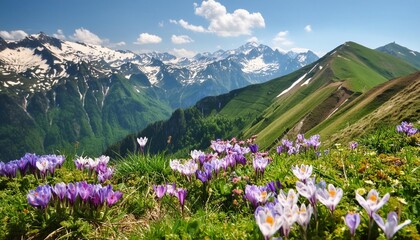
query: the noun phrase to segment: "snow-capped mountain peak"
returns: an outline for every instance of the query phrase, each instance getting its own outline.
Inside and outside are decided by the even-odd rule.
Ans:
[[[171,54],[155,52],[137,54],[130,51],[115,50],[102,46],[70,41],[61,40],[47,35],[42,32],[27,37],[19,41],[5,41],[0,38],[0,78],[6,76],[17,76],[18,83],[0,83],[0,92],[2,87],[10,89],[14,86],[19,90],[19,86],[28,84],[31,92],[48,89],[66,79],[76,78],[81,74],[89,74],[89,78],[108,78],[115,73],[120,74],[129,79],[137,74],[147,77],[146,86],[154,86],[170,90],[174,87],[190,85],[200,85],[210,81],[222,84],[226,91],[249,84],[263,82],[284,75],[316,60],[313,56],[307,53],[282,53],[267,46],[253,42],[249,42],[244,45],[232,50],[219,50],[212,53],[206,52],[198,54],[192,58],[178,58]],[[74,65],[87,64],[87,72],[77,72],[79,68]],[[226,84],[226,79],[232,81],[233,77],[238,79],[239,85]]]

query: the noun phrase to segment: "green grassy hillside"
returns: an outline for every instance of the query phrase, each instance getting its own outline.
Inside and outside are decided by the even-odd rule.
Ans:
[[[361,94],[388,80],[415,72],[415,68],[402,60],[385,53],[373,50],[352,42],[347,42],[328,53],[316,62],[290,74],[262,84],[252,85],[220,96],[204,98],[188,111],[194,111],[198,112],[199,119],[186,119],[185,126],[194,126],[196,136],[204,135],[215,138],[227,138],[235,136],[246,137],[259,134],[257,141],[263,149],[271,146],[284,137],[307,132],[335,114],[337,110],[341,109],[349,104]],[[127,144],[117,143],[115,147],[106,153],[114,152],[118,153],[136,150],[133,143],[136,137],[147,136],[156,139],[158,133],[159,147],[152,146],[152,152],[168,149],[166,145],[161,143],[170,136],[177,136],[181,133],[189,135],[188,140],[176,138],[172,150],[177,151],[187,146],[194,146],[189,128],[177,128],[172,130],[171,122],[177,122],[174,114],[170,121],[161,123],[129,137],[132,140],[124,140]],[[235,125],[223,133],[209,135],[206,119],[215,118],[223,120],[222,126]],[[354,117],[357,118],[364,116],[364,111]],[[204,124],[196,127],[197,122]],[[340,130],[341,125],[334,130]]]
[[[420,117],[420,71],[416,73],[389,81],[374,88],[368,92],[360,96],[345,107],[341,109],[331,117],[312,129],[308,134],[318,133],[328,141],[332,142],[340,140],[345,141],[354,138],[381,126],[386,125],[390,125],[402,120],[417,121]]]

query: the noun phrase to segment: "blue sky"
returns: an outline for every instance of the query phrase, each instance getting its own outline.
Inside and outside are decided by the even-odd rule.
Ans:
[[[27,34],[34,34],[41,31],[63,39],[98,44],[117,49],[126,49],[136,52],[158,51],[171,53],[180,56],[191,56],[199,52],[233,49],[251,40],[282,50],[299,49],[309,49],[321,55],[347,41],[354,41],[371,48],[375,48],[394,41],[413,50],[420,51],[420,1],[416,0],[395,1],[387,0],[356,0],[350,1],[328,0],[296,0],[292,1],[270,0],[208,0],[204,1],[182,0],[161,0],[145,1],[123,0],[45,0],[41,1],[27,0],[0,0],[0,36],[9,40],[22,38]]]

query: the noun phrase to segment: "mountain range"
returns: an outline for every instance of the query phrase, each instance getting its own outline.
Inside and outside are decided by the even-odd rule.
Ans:
[[[219,96],[204,98],[191,108],[174,112],[169,120],[156,122],[139,133],[131,135],[110,147],[105,153],[110,154],[125,154],[136,150],[135,137],[148,136],[152,142],[149,147],[151,152],[165,151],[180,152],[190,149],[207,147],[210,139],[238,137],[242,139],[258,134],[257,142],[263,149],[275,146],[283,137],[292,138],[298,133],[319,134],[327,142],[335,136],[342,136],[339,140],[343,141],[356,136],[351,132],[352,126],[361,126],[361,122],[372,122],[372,127],[365,127],[366,131],[379,124],[394,123],[403,120],[418,120],[420,106],[418,82],[419,78],[418,68],[399,55],[394,56],[379,50],[370,49],[353,42],[346,42],[331,51],[315,62],[287,75],[264,83],[251,85]],[[392,111],[382,106],[393,106]],[[340,135],[340,131],[347,131],[345,135]]]
[[[128,51],[113,50],[105,47],[77,42],[65,41],[51,37],[41,32],[18,41],[6,41],[0,38],[0,142],[3,147],[0,153],[0,160],[10,160],[18,157],[27,152],[43,153],[62,150],[88,154],[98,154],[109,145],[119,140],[128,134],[139,131],[154,121],[166,119],[175,108],[192,106],[200,99],[207,96],[217,95],[252,84],[261,83],[296,70],[319,59],[312,51],[300,53],[292,52],[285,53],[260,44],[248,43],[234,50],[198,54],[192,58],[178,58],[168,53],[156,53],[138,54]]]

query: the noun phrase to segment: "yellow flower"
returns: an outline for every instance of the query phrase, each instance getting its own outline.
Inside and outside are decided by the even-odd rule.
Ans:
[[[362,188],[359,188],[355,191],[360,195],[364,195],[366,193],[366,189]]]

